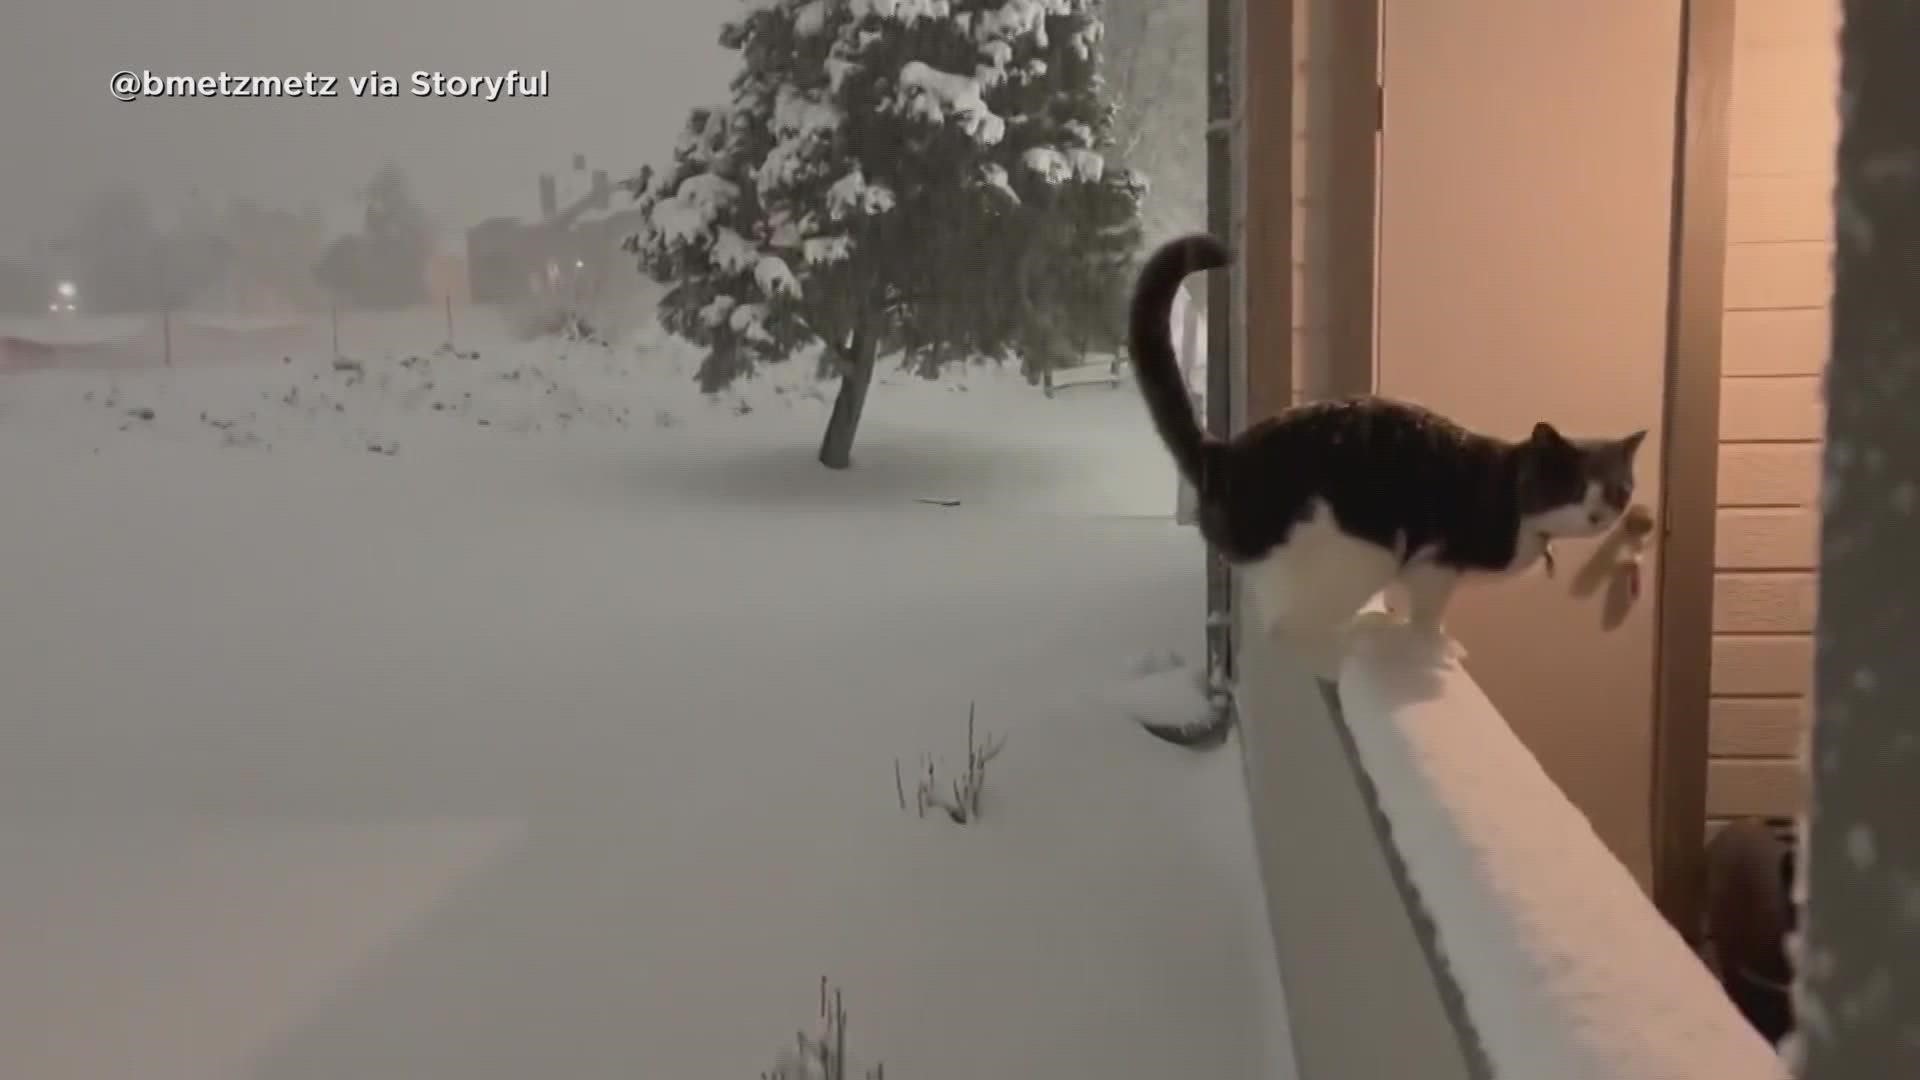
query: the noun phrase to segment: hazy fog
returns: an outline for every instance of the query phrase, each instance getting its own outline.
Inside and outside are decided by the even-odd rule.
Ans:
[[[731,67],[713,39],[735,0],[556,0],[509,4],[437,0],[7,0],[0,30],[0,257],[69,221],[80,200],[109,184],[132,183],[163,213],[196,187],[218,205],[236,194],[292,209],[340,204],[385,161],[405,168],[420,200],[440,223],[458,231],[493,213],[535,214],[537,173],[563,168],[576,150],[617,175],[666,152],[689,106],[721,96]],[[113,100],[108,81],[118,70],[187,76],[321,73],[342,76],[336,99]],[[549,98],[488,101],[406,97],[407,76],[417,70],[491,74],[548,70]],[[400,78],[401,98],[354,98],[344,78],[371,69]]]

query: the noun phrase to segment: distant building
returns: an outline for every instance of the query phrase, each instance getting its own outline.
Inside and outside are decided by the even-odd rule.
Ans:
[[[562,206],[555,176],[544,173],[539,179],[540,219],[531,223],[508,217],[487,219],[467,231],[467,278],[472,302],[503,306],[553,299],[571,306],[589,306],[604,294],[621,270],[632,276],[639,273],[621,247],[626,237],[640,229],[641,217],[637,209],[613,210],[615,191],[606,170],[594,169],[584,193]],[[585,172],[585,157],[575,154],[575,171]]]

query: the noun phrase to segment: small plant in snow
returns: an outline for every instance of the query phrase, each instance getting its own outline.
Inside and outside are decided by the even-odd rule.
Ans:
[[[979,819],[987,764],[997,756],[1005,744],[1005,736],[976,741],[975,706],[970,702],[967,729],[967,762],[963,774],[943,787],[938,780],[932,755],[922,755],[920,776],[916,785],[913,806],[919,816],[924,818],[930,810],[940,810],[957,824],[966,824]],[[908,805],[900,762],[895,759],[896,793],[903,811]]]
[[[772,1070],[762,1072],[760,1080],[846,1080],[850,1076],[867,1080],[885,1080],[884,1064],[859,1072],[850,1072],[846,1050],[847,1017],[840,990],[830,987],[824,975],[820,981],[820,1012],[817,1031],[812,1035],[797,1031],[794,1046],[781,1052]]]

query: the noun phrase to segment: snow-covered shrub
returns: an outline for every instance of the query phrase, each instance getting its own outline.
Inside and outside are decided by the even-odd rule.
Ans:
[[[850,1070],[846,1047],[847,1016],[839,988],[830,988],[824,975],[820,982],[819,1018],[814,1033],[797,1032],[794,1044],[779,1054],[772,1069],[761,1073],[761,1080],[847,1080],[850,1076],[860,1080],[885,1080],[884,1064],[860,1071]]]
[[[562,340],[607,345],[605,337],[589,318],[575,306],[552,301],[527,304],[508,313],[509,330],[518,341],[530,341],[542,338],[558,338]]]
[[[977,820],[980,816],[987,764],[999,755],[1005,744],[1005,737],[994,738],[990,735],[983,741],[976,741],[975,705],[970,703],[968,716],[966,765],[961,775],[944,786],[939,782],[932,754],[923,754],[912,805],[918,815],[924,818],[930,810],[939,810],[955,823],[964,824]],[[906,809],[909,804],[899,761],[895,760],[896,791],[901,808]]]

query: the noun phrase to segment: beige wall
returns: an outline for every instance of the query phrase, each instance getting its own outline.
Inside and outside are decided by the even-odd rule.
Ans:
[[[1819,385],[1827,353],[1833,142],[1836,136],[1838,0],[1740,0],[1737,9],[1730,143],[1721,426],[1708,809],[1709,817],[1796,814],[1801,806],[1801,782],[1794,756],[1808,717],[1817,558],[1819,445],[1825,419]]]

